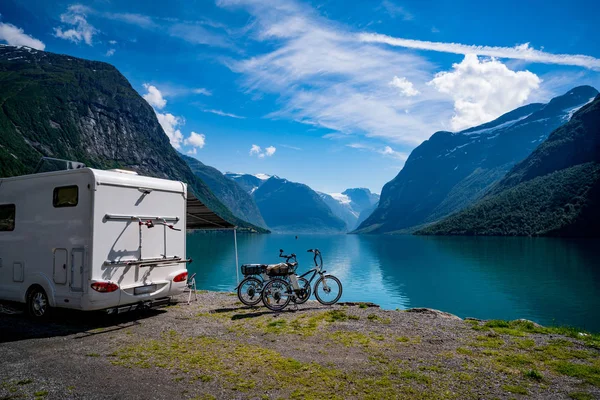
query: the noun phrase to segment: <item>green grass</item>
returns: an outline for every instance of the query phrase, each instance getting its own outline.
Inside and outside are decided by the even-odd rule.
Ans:
[[[533,380],[540,381],[544,380],[543,379],[543,375],[538,371],[534,369],[530,369],[524,373],[524,376]]]
[[[581,379],[586,382],[595,386],[600,387],[600,366],[595,365],[591,365],[576,363],[565,361],[557,361],[553,363],[554,370],[559,373],[569,376]]]
[[[502,388],[504,390],[511,393],[524,395],[528,395],[528,393],[527,389],[522,386],[516,385],[503,385]]]
[[[573,392],[568,394],[569,397],[574,400],[594,400],[594,396],[592,394],[584,392]]]

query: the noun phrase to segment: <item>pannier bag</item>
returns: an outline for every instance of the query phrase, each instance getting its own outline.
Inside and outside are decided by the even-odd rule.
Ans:
[[[266,266],[261,264],[245,264],[241,266],[241,271],[243,275],[259,275],[265,271],[263,270],[267,267]]]
[[[269,265],[267,268],[267,275],[272,276],[286,276],[294,272],[296,268],[297,264],[298,263],[278,263],[280,264]]]

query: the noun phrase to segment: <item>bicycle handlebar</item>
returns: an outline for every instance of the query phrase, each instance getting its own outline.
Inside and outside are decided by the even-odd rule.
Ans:
[[[284,249],[280,249],[280,253],[279,257],[287,259],[286,260],[286,262],[290,262],[288,261],[293,258],[295,261],[296,259],[296,254],[294,253],[290,254],[292,255],[287,255],[283,254]]]
[[[310,249],[306,251],[314,253],[314,258],[315,266],[319,267],[319,263],[317,263],[317,256],[319,257],[321,262],[321,267],[323,263],[321,253],[318,249]]]

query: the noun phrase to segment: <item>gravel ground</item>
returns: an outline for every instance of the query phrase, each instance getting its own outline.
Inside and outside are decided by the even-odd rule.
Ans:
[[[406,311],[385,311],[371,305],[357,303],[325,307],[313,301],[281,313],[273,313],[263,307],[250,308],[241,305],[232,293],[201,292],[190,306],[183,301],[164,309],[111,316],[102,314],[64,311],[56,312],[50,321],[43,323],[30,321],[21,315],[7,313],[8,308],[0,308],[0,399],[24,398],[49,399],[163,398],[228,399],[322,399],[326,398],[487,399],[537,398],[542,399],[600,399],[600,350],[598,337],[565,332],[569,337],[527,322],[465,321],[452,315],[424,309]]]

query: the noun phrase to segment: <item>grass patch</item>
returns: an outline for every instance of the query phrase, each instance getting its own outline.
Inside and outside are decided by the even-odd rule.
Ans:
[[[535,346],[535,341],[531,339],[516,339],[514,342],[517,348],[525,350],[534,348]]]
[[[600,386],[600,367],[598,366],[575,363],[564,361],[558,361],[553,363],[554,370],[559,373],[565,375],[581,379],[586,382],[591,384],[595,386]]]
[[[432,378],[427,375],[412,371],[408,370],[404,370],[399,373],[399,377],[404,379],[411,380],[412,380],[419,383],[428,385],[432,383]]]
[[[31,383],[34,381],[31,379],[24,379],[22,380],[18,380],[16,384],[20,386],[26,385]]]
[[[543,375],[538,371],[534,369],[527,370],[529,371],[524,372],[524,376],[530,379],[537,381],[542,381],[543,379]]]
[[[410,339],[407,337],[403,336],[399,336],[398,338],[397,336],[395,340],[398,342],[405,343],[410,342]]]
[[[524,395],[528,395],[528,392],[526,388],[522,386],[518,385],[503,385],[502,388],[504,390],[511,393]]]
[[[42,390],[34,393],[35,398],[39,399],[40,398],[44,398],[48,395],[48,391],[46,390]]]
[[[470,356],[473,355],[473,351],[469,349],[460,347],[456,349],[456,352],[459,354],[466,355]]]
[[[381,317],[375,314],[369,314],[367,317],[368,320],[374,322],[379,322],[385,324],[389,324],[391,323],[391,319],[386,317]]]
[[[505,343],[503,339],[497,337],[491,336],[487,335],[489,336],[477,336],[476,341],[473,345],[478,347],[493,348],[498,348],[502,347]]]
[[[328,335],[334,341],[342,344],[347,347],[351,347],[360,346],[368,347],[371,342],[370,338],[366,335],[358,332],[342,331],[337,331]]]
[[[573,399],[574,400],[594,400],[594,396],[592,394],[585,392],[573,392],[568,394],[569,398]]]

